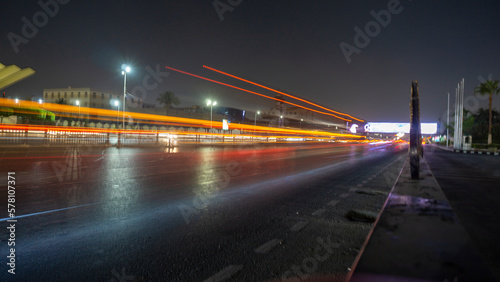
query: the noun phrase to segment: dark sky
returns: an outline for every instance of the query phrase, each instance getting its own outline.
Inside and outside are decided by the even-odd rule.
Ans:
[[[59,4],[58,11],[43,24],[43,15],[38,19],[40,26],[27,42],[19,45],[17,54],[8,38],[10,32],[22,36],[23,16],[33,23],[33,15],[42,15],[43,8],[35,1],[4,0],[0,5],[1,22],[0,62],[6,65],[14,64],[35,69],[35,75],[4,90],[11,96],[25,97],[41,94],[43,88],[88,87],[119,93],[123,91],[123,79],[120,68],[123,63],[131,65],[134,71],[127,76],[129,92],[143,85],[143,79],[148,73],[146,67],[163,71],[165,65],[251,89],[257,89],[201,68],[206,65],[295,94],[340,111],[372,121],[407,121],[409,117],[409,100],[411,80],[418,80],[421,98],[422,122],[437,122],[446,110],[446,92],[453,93],[458,81],[465,77],[466,96],[472,95],[474,87],[480,83],[478,76],[500,79],[500,22],[498,1],[444,1],[400,0],[400,12],[391,16],[390,22],[371,38],[369,44],[360,50],[360,54],[352,54],[348,63],[338,44],[344,42],[354,46],[355,27],[362,29],[374,19],[370,11],[387,10],[389,3],[398,1],[308,1],[220,0],[221,3],[241,3],[223,14],[224,20],[220,19],[212,0],[180,1],[132,1],[128,0],[86,1],[71,0],[66,4]],[[180,98],[183,106],[203,104],[206,98],[213,97],[222,105],[234,106],[248,110],[269,108],[273,103],[268,100],[171,71],[171,73],[145,94],[145,101],[154,103],[159,92],[172,89]],[[468,99],[473,108],[475,100],[487,108],[487,101],[475,99]],[[500,109],[500,96],[494,99],[495,109]]]

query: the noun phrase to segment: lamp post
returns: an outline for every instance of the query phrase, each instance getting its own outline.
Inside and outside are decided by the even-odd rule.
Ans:
[[[301,128],[301,124],[303,120],[304,119],[300,119],[300,130]]]
[[[79,100],[76,100],[76,105],[77,105],[79,109],[78,120],[80,123],[80,104]]]
[[[256,119],[258,114],[259,115],[260,115],[260,111],[257,111],[255,115],[254,122],[254,127],[253,132],[255,136]]]
[[[125,112],[126,94],[126,74],[130,72],[131,70],[131,68],[130,67],[125,65],[124,67],[123,65],[122,75],[124,75],[124,79],[123,102],[123,110],[122,108],[123,115],[123,119],[122,130],[124,130],[125,129],[124,124]]]
[[[283,125],[283,117],[284,116],[280,115],[280,123],[279,121],[280,127],[283,127],[284,123]]]
[[[116,127],[118,127],[119,110],[119,102],[118,100],[114,100],[114,106],[118,107],[117,108],[117,116],[116,123]]]
[[[212,130],[212,107],[216,105],[218,103],[215,101],[208,100],[207,102],[207,106],[210,106],[210,127]]]

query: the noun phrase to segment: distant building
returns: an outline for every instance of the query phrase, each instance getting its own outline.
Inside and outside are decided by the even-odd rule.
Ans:
[[[88,87],[84,88],[74,88],[70,87],[66,88],[43,89],[43,102],[54,103],[59,99],[64,99],[68,105],[76,105],[77,99],[82,107],[88,107],[106,109],[116,109],[113,100],[118,100],[121,108],[123,103],[123,93],[118,94],[96,90]],[[126,108],[142,108],[143,104],[142,100],[127,94],[126,101]]]

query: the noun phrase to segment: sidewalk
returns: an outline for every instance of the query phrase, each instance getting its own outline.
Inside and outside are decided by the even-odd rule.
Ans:
[[[433,144],[429,144],[430,146],[438,148],[445,150],[454,152],[468,154],[466,153],[473,154],[478,154],[493,155],[497,156],[500,155],[500,153],[488,150],[478,149],[455,149],[451,147],[442,146],[442,145]]]
[[[447,199],[433,175],[425,159],[420,160],[420,180],[411,180],[410,173],[409,159],[407,158],[404,166],[383,209],[356,260],[352,267],[353,271],[350,281],[479,281],[494,281],[492,274],[483,261],[450,205]]]

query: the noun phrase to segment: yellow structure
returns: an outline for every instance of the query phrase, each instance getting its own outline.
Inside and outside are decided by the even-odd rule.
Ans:
[[[0,63],[0,90],[5,88],[34,74],[36,72],[34,70],[30,68],[20,69],[18,66],[14,65],[6,66]]]

